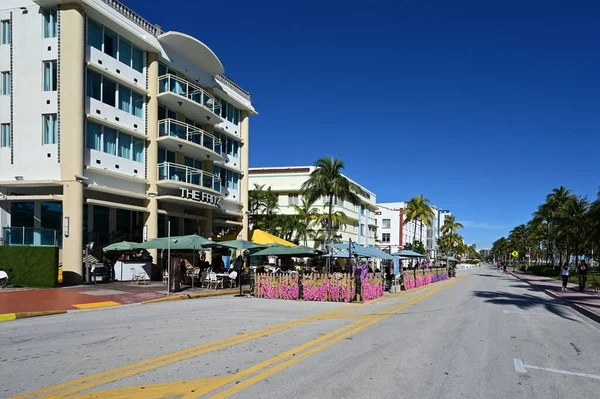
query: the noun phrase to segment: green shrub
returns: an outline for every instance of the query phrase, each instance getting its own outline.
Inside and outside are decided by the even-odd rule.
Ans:
[[[54,247],[5,246],[0,246],[0,267],[10,275],[9,283],[16,286],[39,287],[56,287],[58,284],[58,248]]]

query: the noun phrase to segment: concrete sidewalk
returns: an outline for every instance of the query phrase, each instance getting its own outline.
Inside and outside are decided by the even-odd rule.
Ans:
[[[567,291],[561,291],[562,281],[549,277],[539,276],[529,273],[514,271],[511,274],[537,288],[543,290],[549,295],[565,301],[575,309],[596,321],[600,323],[600,292],[595,292],[587,288],[584,292],[579,292],[578,286],[570,283]]]

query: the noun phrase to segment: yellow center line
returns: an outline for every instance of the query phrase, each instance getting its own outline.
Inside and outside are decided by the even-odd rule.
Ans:
[[[340,313],[347,312],[357,307],[345,307],[328,311],[257,330],[252,332],[227,338],[180,351],[163,355],[99,373],[34,391],[13,397],[23,399],[53,392],[46,397],[50,398],[63,397],[72,393],[87,389],[103,384],[179,361],[258,338],[308,323],[333,317]],[[389,299],[400,296],[396,294],[386,296],[378,299]],[[377,302],[371,301],[357,305],[364,306]],[[407,296],[412,297],[416,291],[410,291]],[[357,323],[364,322],[360,319]]]

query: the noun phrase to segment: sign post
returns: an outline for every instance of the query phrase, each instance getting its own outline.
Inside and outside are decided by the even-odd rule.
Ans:
[[[513,262],[513,273],[515,270],[515,263],[517,259],[519,254],[516,250],[512,252]]]

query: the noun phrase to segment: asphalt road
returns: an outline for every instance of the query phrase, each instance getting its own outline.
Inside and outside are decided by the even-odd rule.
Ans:
[[[225,398],[364,398],[379,397],[402,398],[597,398],[600,384],[600,326],[564,305],[508,275],[485,266],[474,270],[460,272],[459,278],[364,305],[278,301],[260,299],[222,298],[181,301],[84,311],[62,315],[0,323],[0,397],[145,398]]]

